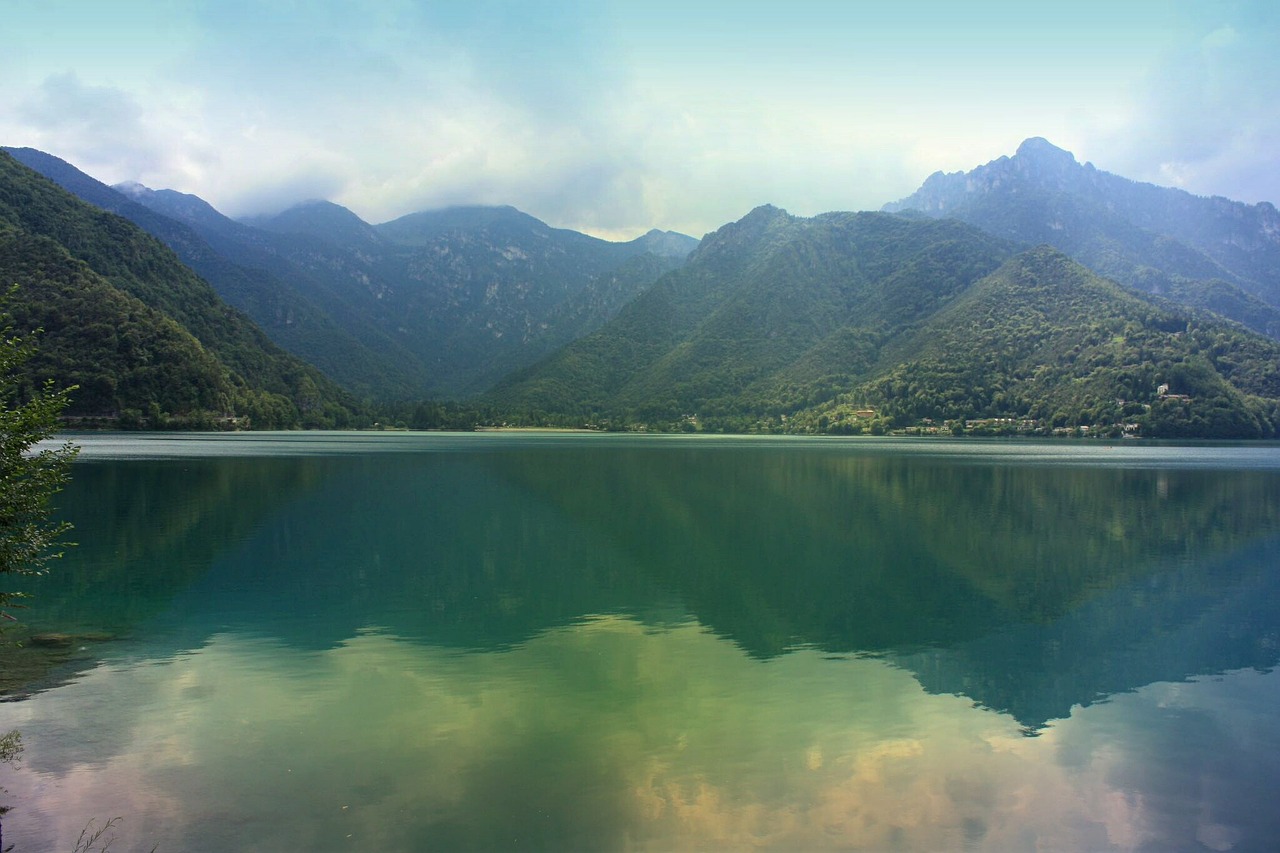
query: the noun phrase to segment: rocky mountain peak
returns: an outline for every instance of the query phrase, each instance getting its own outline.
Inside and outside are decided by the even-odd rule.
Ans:
[[[1057,147],[1041,137],[1034,137],[1026,140],[1020,145],[1014,157],[1006,161],[1008,166],[1023,176],[1033,181],[1061,188],[1064,184],[1078,174],[1082,168],[1071,152]]]
[[[1057,163],[1061,165],[1070,165],[1076,163],[1074,155],[1070,152],[1058,147],[1041,137],[1032,137],[1023,141],[1016,150],[1015,157],[1042,163]]]

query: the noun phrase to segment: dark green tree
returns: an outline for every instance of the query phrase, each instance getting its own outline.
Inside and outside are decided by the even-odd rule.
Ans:
[[[58,389],[50,381],[32,389],[21,369],[35,351],[33,337],[14,334],[8,314],[0,311],[0,576],[41,573],[48,561],[60,555],[55,547],[71,525],[50,519],[50,499],[68,479],[68,467],[78,450],[69,443],[36,449],[36,444],[52,436],[72,389]],[[23,593],[0,590],[0,613]]]

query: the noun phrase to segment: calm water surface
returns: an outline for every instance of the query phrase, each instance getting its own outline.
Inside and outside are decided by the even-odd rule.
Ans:
[[[21,851],[70,850],[87,821],[122,816],[113,850],[207,851],[536,849],[1277,850],[1280,841],[1280,448],[863,440],[719,439],[509,434],[359,434],[89,437],[60,503],[80,545],[32,587],[31,630],[73,634],[74,647],[31,675],[0,707],[0,731],[20,729],[27,749],[20,767],[1,767],[4,842]]]

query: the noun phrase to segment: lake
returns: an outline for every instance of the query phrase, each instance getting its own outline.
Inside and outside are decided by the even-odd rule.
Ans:
[[[0,731],[20,730],[27,750],[18,766],[1,766],[4,842],[21,851],[71,850],[82,829],[119,815],[113,851],[286,851],[810,849],[997,850],[1276,850],[1280,841],[1280,447],[1200,445],[529,434],[284,434],[75,436],[84,449],[58,502],[79,544],[30,588],[29,630],[69,635],[69,648],[24,649],[23,677],[0,707]]]

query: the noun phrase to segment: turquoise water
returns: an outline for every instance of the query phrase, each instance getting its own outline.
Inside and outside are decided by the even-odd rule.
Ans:
[[[1263,446],[704,438],[490,433],[89,436],[60,505],[80,544],[33,588],[32,629],[77,635],[76,654],[0,705],[0,731],[20,729],[27,749],[20,767],[2,767],[4,840],[21,850],[70,850],[88,821],[121,816],[113,851],[521,849],[971,849],[1270,850],[1280,845],[1280,679],[1280,448]]]

